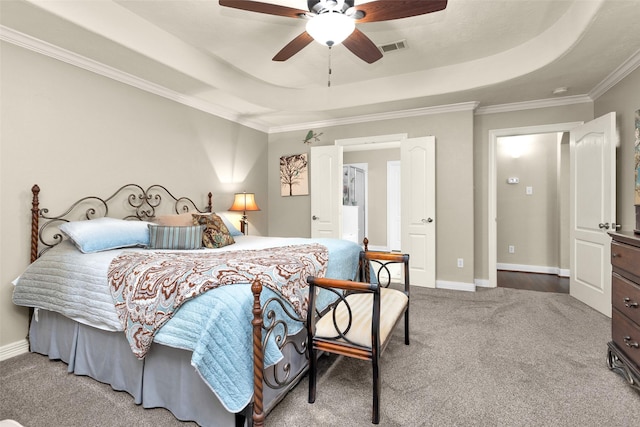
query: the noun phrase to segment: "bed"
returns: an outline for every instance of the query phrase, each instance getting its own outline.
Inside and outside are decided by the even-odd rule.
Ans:
[[[13,303],[30,308],[29,340],[30,350],[67,363],[69,372],[86,375],[132,395],[135,402],[146,408],[164,407],[178,419],[205,426],[262,425],[266,416],[307,371],[305,286],[299,285],[309,274],[351,280],[357,276],[360,246],[348,241],[329,239],[271,238],[242,235],[222,214],[214,215],[211,192],[203,209],[189,197],[175,197],[165,186],[127,184],[106,198],[89,196],[72,203],[62,214],[52,215],[40,205],[40,187],[32,187],[31,264],[15,282]],[[167,288],[187,288],[182,297],[176,307],[170,306]],[[233,240],[211,250],[189,246],[198,239],[208,241],[215,246],[220,238]],[[170,225],[177,218],[193,217],[193,227]],[[135,288],[134,294],[145,290],[147,299],[136,300],[126,291]],[[322,305],[329,305],[331,297],[328,292]],[[121,233],[126,234],[125,242],[119,241]],[[215,226],[208,221],[216,217]],[[132,227],[122,233],[119,228]]]

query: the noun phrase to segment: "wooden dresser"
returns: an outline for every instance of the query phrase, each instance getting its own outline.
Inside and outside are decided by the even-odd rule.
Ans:
[[[613,270],[612,277],[612,341],[608,343],[608,352],[607,361],[609,368],[623,376],[632,387],[640,391],[640,250],[640,236],[629,233],[612,233],[611,261]]]

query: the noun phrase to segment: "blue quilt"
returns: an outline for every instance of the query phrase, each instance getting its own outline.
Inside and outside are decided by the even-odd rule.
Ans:
[[[229,412],[239,412],[251,401],[253,393],[252,310],[253,298],[249,284],[234,284],[209,291],[183,304],[155,335],[154,342],[173,347],[192,351],[192,365]],[[81,253],[72,244],[65,240],[29,266],[17,281],[13,296],[14,304],[54,311],[84,324],[109,331],[122,331],[109,289],[107,273],[111,260],[127,250],[116,250],[86,254]],[[342,279],[352,279],[356,276],[360,246],[346,240],[288,238],[273,246],[318,243],[328,248],[329,256],[326,277]],[[268,342],[265,351],[265,367],[276,363],[284,357],[274,342]],[[326,305],[330,300],[331,293],[327,292],[318,296],[318,306]],[[289,333],[295,333],[303,328],[303,323],[290,321]],[[269,288],[263,288],[261,299],[263,303],[275,295]]]
[[[253,297],[249,284],[236,284],[215,289],[185,303],[169,322],[164,325],[156,335],[154,341],[161,344],[193,351],[191,363],[229,412],[239,412],[252,400],[253,388],[252,306]],[[347,241],[328,239],[293,239],[292,244],[319,243],[327,247],[329,251],[329,260],[326,277],[337,278],[348,280],[356,277],[360,246]],[[283,356],[273,339],[267,343],[265,351],[265,367],[276,364]],[[263,287],[261,298],[262,303],[275,295],[273,291]],[[289,333],[297,333],[304,326],[299,322],[290,322]],[[326,293],[320,298],[318,306],[322,307],[330,302],[330,293]]]

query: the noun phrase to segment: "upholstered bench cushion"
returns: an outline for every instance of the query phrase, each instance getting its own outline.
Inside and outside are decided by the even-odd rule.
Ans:
[[[350,307],[353,319],[351,327],[345,336],[352,342],[365,347],[371,347],[371,331],[373,300],[373,295],[369,293],[358,293],[347,296],[346,300]],[[402,314],[408,302],[408,298],[404,293],[394,289],[381,288],[380,339],[380,343],[384,343],[398,319]],[[332,312],[327,312],[316,324],[316,337],[335,338],[338,334],[334,325]],[[340,330],[344,331],[349,323],[349,312],[344,302],[340,302],[335,308],[336,322]]]

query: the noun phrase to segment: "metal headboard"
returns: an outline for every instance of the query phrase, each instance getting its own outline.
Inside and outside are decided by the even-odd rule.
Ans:
[[[96,196],[86,196],[71,204],[67,210],[58,215],[50,215],[48,208],[39,208],[39,197],[40,189],[37,184],[32,187],[31,263],[45,252],[63,241],[63,237],[57,228],[60,223],[75,220],[89,220],[109,216],[110,207],[114,209],[118,207],[120,212],[125,212],[121,219],[134,220],[152,220],[160,210],[161,205],[172,213],[176,214],[190,212],[204,213],[212,211],[212,193],[208,192],[208,203],[204,210],[200,209],[193,200],[187,197],[176,197],[164,186],[155,184],[145,188],[136,184],[126,184],[118,189],[110,196],[104,199]]]

